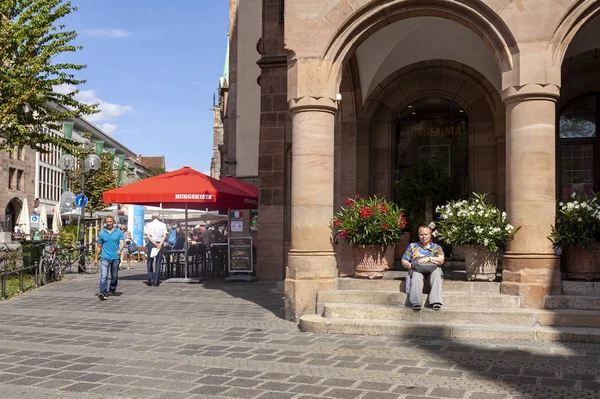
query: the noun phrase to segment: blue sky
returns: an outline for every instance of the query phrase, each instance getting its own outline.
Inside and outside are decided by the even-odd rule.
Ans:
[[[223,69],[227,39],[229,1],[222,0],[180,0],[169,2],[162,0],[71,0],[78,10],[60,21],[79,33],[76,44],[84,46],[83,50],[68,55],[63,61],[86,64],[87,68],[77,74],[88,81],[81,88],[80,100],[100,102],[102,113],[87,118],[136,153],[148,156],[165,155],[168,171],[187,165],[200,171],[209,171],[212,152],[212,101]]]

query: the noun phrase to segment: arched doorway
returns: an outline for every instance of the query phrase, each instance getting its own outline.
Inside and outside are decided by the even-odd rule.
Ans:
[[[13,198],[8,204],[5,209],[4,218],[4,223],[2,224],[4,231],[9,232],[13,232],[21,209],[21,203],[19,199]]]
[[[468,196],[469,190],[469,118],[463,107],[453,101],[438,97],[427,97],[414,102],[400,112],[397,127],[395,156],[396,160],[395,178],[397,182],[404,173],[419,167],[419,163],[424,161],[435,164],[452,178],[452,197],[463,197]]]

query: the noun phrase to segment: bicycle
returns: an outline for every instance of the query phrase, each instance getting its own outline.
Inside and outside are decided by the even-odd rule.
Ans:
[[[96,274],[99,270],[98,265],[95,265],[93,261],[94,252],[93,245],[83,245],[85,246],[78,245],[75,247],[68,246],[62,247],[58,250],[57,257],[62,273],[70,273],[72,265],[77,264],[78,272],[84,272],[87,274]],[[87,247],[91,247],[92,251]]]

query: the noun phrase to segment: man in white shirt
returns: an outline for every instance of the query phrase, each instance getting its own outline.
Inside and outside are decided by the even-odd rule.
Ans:
[[[152,215],[152,221],[146,224],[144,231],[145,236],[147,240],[147,265],[148,277],[147,286],[159,286],[159,281],[160,277],[163,245],[167,236],[167,229],[166,224],[158,220],[159,216],[159,212],[154,212]],[[153,248],[157,248],[157,252],[154,257],[151,257]],[[153,261],[155,260],[154,273],[153,270]]]

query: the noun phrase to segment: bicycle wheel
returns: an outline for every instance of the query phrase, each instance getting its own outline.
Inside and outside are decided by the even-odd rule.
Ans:
[[[80,254],[80,260],[82,256],[84,258],[85,266],[85,272],[88,274],[93,274],[98,273],[100,267],[96,264],[94,264],[93,260],[89,259],[89,256],[86,256],[86,254],[82,254],[81,256]]]
[[[62,278],[62,266],[60,261],[56,258],[55,258],[52,263],[53,276],[55,280],[56,281],[60,281]]]

